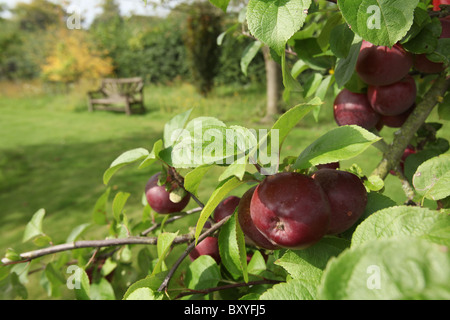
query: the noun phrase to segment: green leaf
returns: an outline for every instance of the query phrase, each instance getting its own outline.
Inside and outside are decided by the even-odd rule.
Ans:
[[[326,22],[324,26],[320,32],[320,34],[317,38],[317,42],[318,44],[322,49],[323,50],[327,49],[330,44],[331,39],[332,41],[331,33],[334,28],[335,27],[343,22],[342,16],[340,12],[337,12],[333,14],[326,20]]]
[[[130,193],[122,192],[118,192],[115,197],[113,201],[112,207],[114,219],[118,222],[122,220],[121,216],[123,211],[123,209],[130,195]]]
[[[302,279],[293,279],[286,282],[274,285],[273,287],[262,294],[259,298],[259,300],[315,300],[317,295],[317,285],[319,284],[314,281],[309,281]]]
[[[414,11],[418,4],[419,0],[400,1],[396,0],[338,0],[338,6],[344,18],[349,25],[351,30],[366,40],[376,45],[388,46],[392,46],[403,38],[411,27],[414,19]]]
[[[111,188],[109,186],[105,191],[97,200],[92,213],[92,217],[93,221],[97,224],[103,225],[107,223],[107,204]]]
[[[164,294],[161,292],[156,291],[149,288],[143,287],[142,288],[138,288],[128,294],[125,300],[161,300],[164,298]]]
[[[430,23],[426,24],[418,34],[407,42],[402,44],[405,49],[413,53],[419,54],[423,54],[432,53],[436,48],[438,44],[438,40],[440,35],[442,31],[441,25],[439,19],[435,18]]]
[[[297,80],[293,78],[292,74],[289,69],[286,63],[286,56],[284,52],[283,53],[281,57],[281,64],[283,83],[284,86],[286,91],[291,92],[302,92],[303,90],[302,86],[301,85]]]
[[[241,163],[237,161],[227,167],[223,173],[219,176],[218,180],[221,181],[228,179],[230,177],[234,176],[241,180],[244,176],[246,168],[246,163]]]
[[[7,248],[6,251],[5,255],[5,259],[11,261],[18,261],[22,259],[19,253],[18,253],[12,248]]]
[[[211,288],[217,286],[221,278],[220,271],[219,267],[216,262],[211,256],[207,255],[201,255],[189,265],[186,271],[185,281],[185,285],[190,289],[195,290],[199,290]]]
[[[258,275],[267,269],[266,267],[266,263],[264,258],[259,250],[255,250],[248,264],[247,269],[248,274]]]
[[[260,41],[256,40],[248,44],[246,48],[244,49],[240,62],[241,72],[242,70],[243,74],[247,76],[247,70],[250,63],[254,58],[257,54],[262,46],[262,44]]]
[[[159,160],[159,151],[160,153],[162,149],[163,151],[163,142],[161,138],[154,143],[152,150],[148,155],[141,163],[138,168],[139,169],[145,168],[149,166],[154,163],[158,158]]]
[[[164,127],[163,138],[164,143],[164,147],[167,148],[173,145],[173,144],[179,137],[179,135],[181,131],[184,127],[193,109],[189,109],[189,110],[177,115],[167,122]]]
[[[363,221],[374,213],[382,209],[388,208],[390,207],[397,206],[396,202],[387,196],[377,192],[368,192],[367,197],[367,202],[366,207],[362,215],[358,221],[341,235],[347,239],[351,239],[355,230],[359,225]]]
[[[438,41],[437,46],[432,53],[427,55],[428,59],[434,62],[442,62],[446,65],[450,64],[450,39],[448,38],[440,38]]]
[[[351,46],[352,46],[355,35],[352,31],[347,24],[342,24],[333,28],[331,32],[330,39],[330,48],[333,53],[339,58],[344,58],[349,55]]]
[[[26,226],[22,241],[25,242],[37,236],[45,234],[44,233],[42,229],[42,225],[43,219],[45,215],[45,209],[39,209],[32,217],[31,219]]]
[[[380,239],[345,251],[339,256],[331,260],[324,272],[319,292],[318,298],[325,300],[404,300],[408,299],[423,300],[450,300],[450,287],[446,284],[450,283],[450,252],[448,248],[422,239],[405,237],[407,238],[400,238]]]
[[[105,172],[103,176],[103,181],[105,185],[107,185],[112,176],[121,168],[127,165],[132,163],[143,159],[148,156],[149,152],[143,148],[136,148],[123,153],[112,162],[110,166]]]
[[[80,225],[79,225],[73,229],[69,235],[66,240],[66,243],[70,243],[75,241],[80,237],[83,232],[87,230],[87,228],[91,226],[91,224],[89,223],[85,223]]]
[[[233,176],[230,178],[219,183],[219,184],[214,191],[203,209],[197,222],[195,234],[195,240],[197,244],[197,242],[204,225],[214,210],[217,206],[225,197],[230,191],[236,188],[245,182],[244,180],[242,181]]]
[[[239,251],[240,265],[242,272],[243,277],[245,282],[249,281],[247,258],[247,252],[245,240],[245,236],[241,228],[240,224],[236,221],[235,223],[235,227],[236,239]],[[234,214],[235,220],[237,219],[237,214]]]
[[[381,190],[384,186],[384,180],[382,179],[377,175],[372,175],[368,177],[367,176],[367,180],[364,180],[364,184],[368,190],[369,189],[371,191],[377,191]]]
[[[356,156],[364,151],[373,143],[382,139],[363,128],[355,125],[351,125],[349,126],[341,126],[326,133],[309,145],[298,157],[294,165],[294,169],[306,169],[315,165],[346,160]]]
[[[184,178],[184,185],[185,189],[196,196],[197,196],[197,191],[201,181],[206,173],[212,168],[212,165],[208,164],[207,165],[203,165],[195,168],[186,174]]]
[[[265,43],[280,55],[284,54],[285,43],[302,27],[307,15],[307,10],[311,4],[311,0],[269,0],[265,1],[255,0],[250,0],[247,7],[247,21],[250,32],[258,39]]]
[[[238,244],[237,231],[236,215],[232,215],[232,216],[222,227],[219,234],[218,241],[219,247],[219,251],[222,263],[230,273],[236,276],[242,276],[244,269],[241,263],[240,249]],[[245,260],[245,275],[247,276],[246,272],[247,270],[247,265]]]
[[[218,163],[233,154],[229,154],[230,150],[235,151],[235,143],[228,147],[227,134],[234,133],[226,131],[230,129],[221,121],[213,117],[197,117],[188,122],[185,128],[178,132],[177,140],[172,141],[172,146],[162,151],[160,154],[161,159],[167,163],[177,168],[191,168],[207,164]]]
[[[323,75],[319,73],[313,73],[313,74],[309,76],[303,86],[304,86],[304,90],[303,94],[304,98],[310,98],[316,91],[323,81]]]
[[[403,206],[395,206],[378,211],[366,219],[358,226],[353,234],[351,245],[352,247],[359,246],[368,242],[379,239],[390,238],[400,236],[412,236],[427,239],[442,244],[450,246],[450,216],[446,213],[419,207]]]
[[[271,129],[269,133],[269,137],[274,130],[278,132],[279,145],[280,147],[289,133],[298,123],[302,119],[312,110],[318,106],[322,105],[324,103],[320,98],[316,97],[305,103],[299,104],[291,108],[282,115],[278,119],[274,124]]]
[[[352,78],[355,73],[355,68],[359,54],[362,42],[359,37],[355,37],[355,38],[349,49],[349,54],[343,58],[337,59],[337,65],[335,71],[335,76],[336,82],[339,88],[345,86]]]
[[[164,232],[165,233],[161,233],[158,237],[157,245],[158,261],[151,275],[154,275],[161,272],[164,261],[169,251],[174,240],[178,234],[178,232],[174,233]]]
[[[114,290],[110,282],[106,279],[102,277],[101,277],[98,282],[92,283],[90,287],[90,296],[91,300],[115,300],[115,297]]]
[[[143,299],[147,300],[151,300],[152,295],[153,293],[156,299],[153,300],[162,299],[164,294],[157,291],[162,282],[167,274],[167,272],[162,272],[154,275],[150,275],[142,279],[137,281],[129,286],[123,297],[123,300]],[[140,289],[148,289],[151,291],[145,290],[139,290]],[[139,291],[133,294],[137,289]]]
[[[424,196],[425,198],[433,200],[440,200],[450,195],[450,154],[443,154],[436,157],[431,158],[420,165],[414,175],[412,180],[414,187],[418,193]]]
[[[42,275],[48,281],[47,284],[48,284],[47,289],[48,294],[53,297],[57,297],[60,296],[61,288],[62,285],[66,283],[65,279],[58,269],[53,265],[56,263],[48,263],[46,266],[44,271]]]
[[[314,245],[304,250],[289,250],[279,259],[274,263],[284,268],[290,275],[293,279],[313,280],[319,282],[322,274],[322,270],[326,267],[326,265],[331,258],[340,254],[344,250],[349,247],[350,243],[348,240],[332,237],[325,237]]]
[[[226,12],[228,5],[230,1],[231,0],[209,0],[209,2],[220,9],[224,12]]]
[[[336,61],[336,57],[332,53],[331,51],[324,52],[321,47],[318,43],[318,39],[316,37],[296,40],[295,41],[294,49],[299,59],[304,61],[312,69],[322,71],[330,69],[334,67]]]
[[[450,94],[448,91],[447,93],[444,97],[443,101],[438,105],[438,111],[439,119],[442,120],[450,120]]]

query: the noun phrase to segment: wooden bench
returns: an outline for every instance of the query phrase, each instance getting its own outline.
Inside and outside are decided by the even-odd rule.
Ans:
[[[128,115],[132,114],[133,109],[138,106],[140,112],[145,112],[145,108],[143,98],[143,80],[139,76],[134,78],[107,78],[102,80],[101,87],[97,90],[88,92],[88,109],[91,113],[95,110],[104,110],[124,112]]]

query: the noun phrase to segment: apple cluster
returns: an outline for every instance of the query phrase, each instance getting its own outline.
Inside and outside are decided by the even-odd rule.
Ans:
[[[299,249],[304,249],[314,244],[326,235],[335,235],[343,233],[356,223],[361,217],[367,205],[367,192],[360,178],[352,173],[339,170],[338,165],[334,163],[329,166],[323,166],[311,175],[294,172],[282,172],[266,177],[263,181],[247,190],[241,197],[230,196],[223,200],[216,208],[213,215],[214,222],[218,222],[224,218],[236,212],[239,224],[245,236],[246,243],[259,248],[270,250],[274,250],[282,248]],[[201,255],[211,255],[219,264],[220,258],[217,238],[210,236],[201,241],[189,254],[192,261]]]
[[[363,92],[353,92],[345,88],[336,96],[333,107],[335,120],[338,125],[358,125],[369,130],[375,128],[379,130],[384,126],[396,128],[401,127],[415,107],[417,91],[415,80],[408,72],[413,68],[422,73],[429,74],[438,73],[444,70],[444,63],[436,63],[429,60],[424,53],[415,55],[407,51],[399,44],[395,44],[392,48],[384,46],[377,46],[364,40],[356,63],[356,72],[359,77],[367,86],[367,90]],[[442,32],[440,38],[450,38],[450,20],[441,18]]]
[[[365,187],[360,178],[352,173],[330,168],[323,168],[318,170],[312,175],[294,172],[281,172],[267,177],[256,186],[250,189],[244,194],[238,207],[238,219],[241,227],[248,241],[259,247],[272,250],[279,248],[304,249],[318,242],[323,236],[340,234],[347,230],[359,220],[365,209],[367,202],[367,193]]]

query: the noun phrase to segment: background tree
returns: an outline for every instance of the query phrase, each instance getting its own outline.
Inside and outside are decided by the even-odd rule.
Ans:
[[[106,56],[105,52],[100,51],[94,48],[92,44],[88,40],[86,33],[82,30],[69,30],[61,29],[58,33],[59,40],[54,42],[49,54],[46,59],[46,63],[42,65],[42,76],[44,80],[50,81],[61,82],[66,84],[76,82],[82,79],[98,79],[113,73],[112,59]]]
[[[193,83],[197,88],[201,94],[206,96],[213,86],[213,80],[217,73],[219,50],[217,43],[217,38],[221,32],[221,17],[216,8],[211,7],[209,3],[205,2],[193,3],[190,8],[190,12],[186,22],[186,31],[184,39],[187,51],[187,58],[191,73]]]

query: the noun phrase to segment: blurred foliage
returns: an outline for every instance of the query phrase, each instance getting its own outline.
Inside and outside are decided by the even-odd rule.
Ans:
[[[263,55],[258,55],[249,66],[251,77],[244,76],[240,68],[240,60],[243,51],[251,39],[229,35],[225,37],[221,46],[217,46],[217,36],[237,21],[237,14],[214,15],[208,25],[203,25],[204,33],[195,31],[197,42],[187,41],[194,27],[202,27],[197,23],[193,24],[194,19],[198,22],[203,12],[211,11],[211,5],[198,2],[177,5],[167,17],[145,16],[121,16],[117,0],[104,0],[101,6],[102,12],[98,14],[90,25],[81,29],[69,29],[66,24],[69,15],[63,5],[43,0],[33,0],[29,3],[19,3],[11,12],[11,18],[0,18],[0,80],[19,80],[42,79],[46,81],[67,83],[84,79],[94,79],[108,75],[119,77],[129,77],[142,76],[146,82],[167,84],[178,81],[197,83],[207,91],[214,85],[233,84],[243,85],[252,82],[263,82],[265,78]]]
[[[104,53],[92,48],[86,38],[85,32],[81,30],[67,32],[66,30],[61,29],[57,36],[60,40],[58,41],[52,41],[53,47],[46,59],[46,62],[41,66],[43,80],[67,83],[75,82],[81,79],[97,79],[112,74],[113,69],[111,57],[104,57]]]

